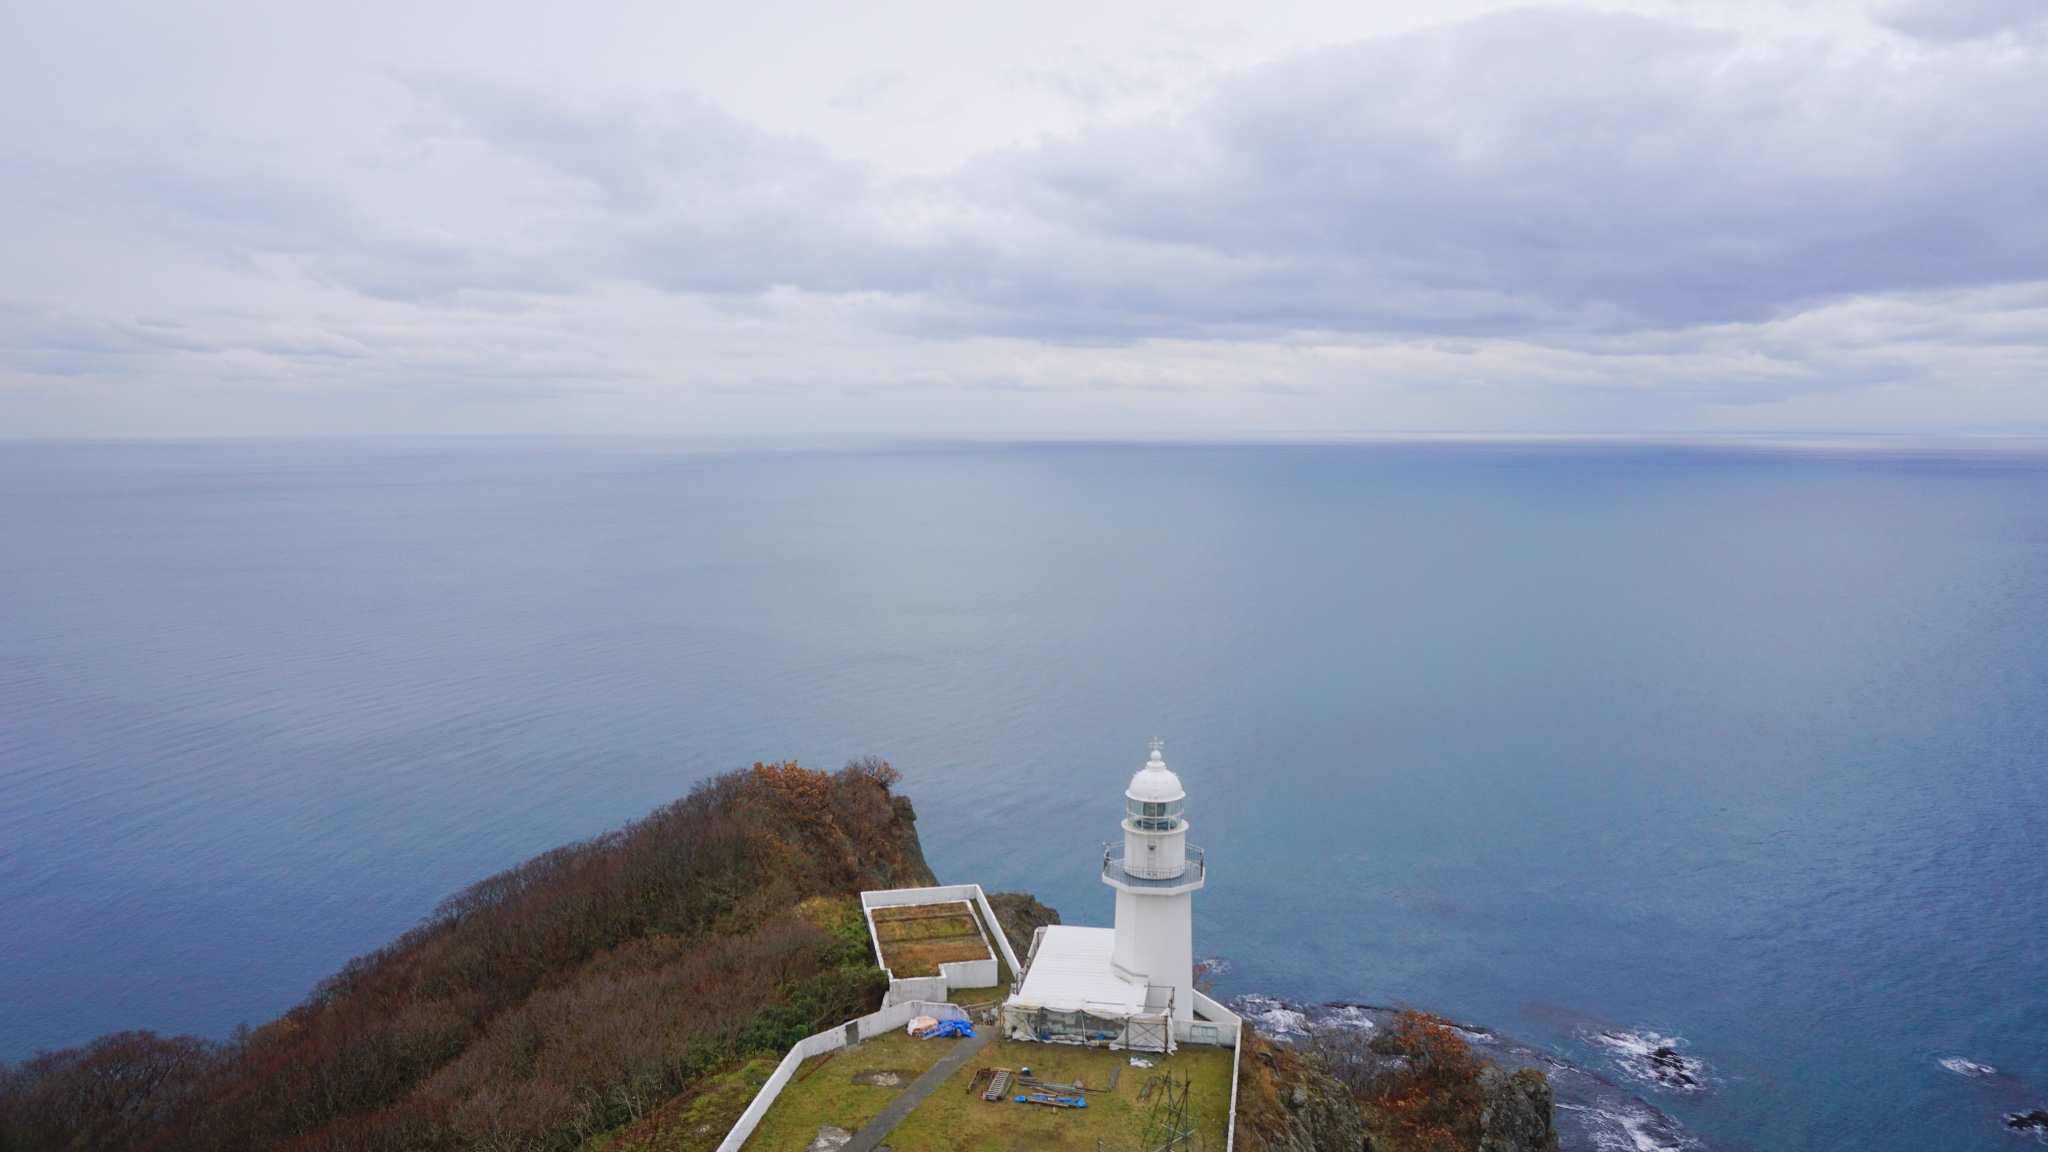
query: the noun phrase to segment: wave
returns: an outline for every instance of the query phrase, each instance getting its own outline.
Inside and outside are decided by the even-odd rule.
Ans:
[[[1580,1121],[1579,1130],[1594,1152],[1693,1152],[1704,1147],[1699,1141],[1673,1124],[1669,1118],[1649,1107],[1598,1107],[1559,1102],[1554,1106],[1558,1111],[1571,1113]]]
[[[1315,1021],[1318,1026],[1340,1028],[1367,1034],[1375,1032],[1377,1027],[1370,1011],[1363,1006],[1346,1004],[1325,1005],[1323,1011],[1319,1012]]]
[[[1698,1092],[1706,1090],[1711,1082],[1705,1062],[1680,1051],[1685,1042],[1682,1037],[1666,1037],[1649,1030],[1635,1031],[1610,1029],[1587,1033],[1587,1038],[1613,1052],[1615,1061],[1630,1077],[1655,1087],[1681,1092]]]
[[[1284,1001],[1256,994],[1250,994],[1234,999],[1231,1004],[1232,1010],[1247,1021],[1259,1035],[1275,1041],[1291,1042],[1307,1035],[1308,1018],[1306,1013]]]

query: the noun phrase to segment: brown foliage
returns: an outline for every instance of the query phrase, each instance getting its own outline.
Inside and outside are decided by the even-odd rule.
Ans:
[[[147,1031],[110,1034],[78,1049],[40,1055],[12,1069],[0,1068],[0,1148],[10,1152],[38,1149],[113,1150],[129,1148],[189,1106],[223,1058],[223,1047],[191,1037],[160,1037]]]
[[[1485,1101],[1478,1079],[1488,1063],[1476,1057],[1447,1019],[1409,1009],[1399,1014],[1385,1033],[1373,1039],[1372,1050],[1400,1057],[1404,1065],[1373,1080],[1360,1100],[1366,1111],[1374,1114],[1404,1152],[1469,1152],[1479,1145]]]
[[[869,1009],[880,990],[862,932],[839,936],[785,914],[805,899],[834,899],[926,875],[904,802],[889,793],[895,770],[870,759],[835,774],[764,763],[702,783],[684,798],[610,834],[552,851],[458,893],[392,945],[349,963],[301,1005],[230,1046],[128,1033],[0,1071],[0,1152],[51,1148],[150,1150],[568,1148],[586,1134],[632,1120],[714,1066]]]
[[[1239,1055],[1240,1069],[1236,1126],[1240,1142],[1251,1148],[1286,1147],[1290,1143],[1289,1118],[1283,1102],[1303,1073],[1300,1057],[1290,1050],[1256,1034],[1247,1027],[1242,1037],[1243,1048]]]

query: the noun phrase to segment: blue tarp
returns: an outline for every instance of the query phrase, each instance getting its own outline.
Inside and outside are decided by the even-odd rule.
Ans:
[[[934,1029],[923,1034],[924,1039],[949,1037],[970,1038],[976,1036],[968,1021],[958,1020],[941,1021]]]
[[[1076,1108],[1087,1108],[1087,1102],[1084,1097],[1074,1096],[1030,1096],[1021,1095],[1014,1097],[1014,1102],[1021,1104],[1036,1102],[1051,1101],[1064,1106]]]

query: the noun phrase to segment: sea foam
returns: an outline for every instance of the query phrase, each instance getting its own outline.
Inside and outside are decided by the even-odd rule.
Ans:
[[[1680,1049],[1686,1043],[1682,1037],[1665,1037],[1653,1031],[1603,1030],[1586,1034],[1590,1040],[1610,1050],[1616,1062],[1630,1078],[1656,1087],[1681,1092],[1702,1092],[1709,1086],[1709,1075],[1706,1064],[1697,1058],[1685,1055]]]

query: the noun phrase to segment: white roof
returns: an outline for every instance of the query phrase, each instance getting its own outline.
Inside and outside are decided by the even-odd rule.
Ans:
[[[1009,998],[1009,1004],[1062,1011],[1086,1010],[1099,1015],[1121,1016],[1145,1011],[1146,988],[1118,977],[1112,967],[1115,939],[1115,929],[1056,925],[1047,927],[1019,991]]]
[[[1155,747],[1147,764],[1133,778],[1126,794],[1129,799],[1142,802],[1170,802],[1184,799],[1185,793],[1177,776],[1166,767],[1160,749]]]

